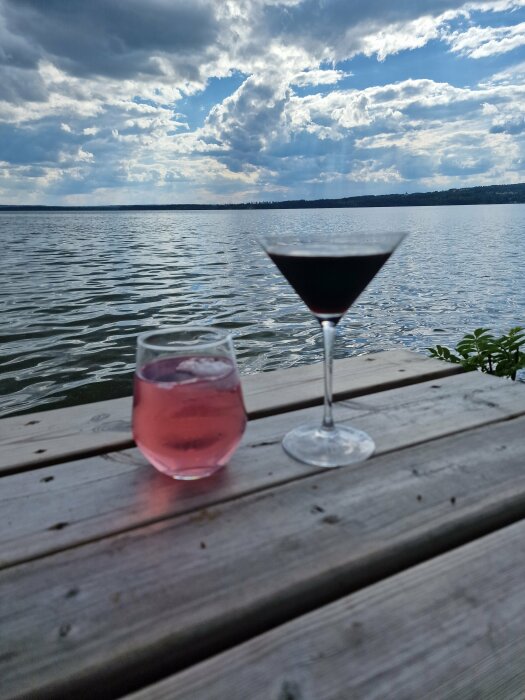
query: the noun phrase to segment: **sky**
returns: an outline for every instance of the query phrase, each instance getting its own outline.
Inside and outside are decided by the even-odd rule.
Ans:
[[[426,191],[525,181],[525,0],[210,0],[0,0],[0,204],[84,205],[243,202]]]

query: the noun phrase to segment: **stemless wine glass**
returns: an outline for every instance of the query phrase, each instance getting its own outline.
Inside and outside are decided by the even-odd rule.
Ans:
[[[209,476],[225,465],[239,444],[246,425],[246,416],[231,335],[224,331],[209,327],[181,326],[156,330],[139,334],[137,346],[137,363],[134,384],[133,419],[133,434],[137,446],[154,467],[175,479],[194,480]]]
[[[352,304],[382,267],[405,236],[402,232],[370,232],[325,233],[316,230],[309,232],[281,232],[261,236],[259,240],[265,251],[320,323],[322,328],[324,344],[324,413],[321,425],[302,425],[287,433],[283,440],[283,447],[290,456],[304,463],[324,467],[335,467],[365,460],[374,452],[375,445],[371,437],[364,432],[346,425],[334,425],[332,411],[332,367],[334,336],[337,324]]]

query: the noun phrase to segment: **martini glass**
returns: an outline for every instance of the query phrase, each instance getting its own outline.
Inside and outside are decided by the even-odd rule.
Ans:
[[[323,234],[317,231],[302,233],[279,233],[264,235],[259,238],[263,248],[321,325],[324,344],[324,413],[321,425],[313,424],[301,425],[286,434],[283,440],[283,448],[290,456],[304,463],[327,468],[341,466],[365,460],[374,452],[375,444],[369,435],[348,425],[335,425],[332,412],[332,376],[333,350],[336,326],[353,303],[388,260],[406,234],[398,232],[351,232],[344,234]]]

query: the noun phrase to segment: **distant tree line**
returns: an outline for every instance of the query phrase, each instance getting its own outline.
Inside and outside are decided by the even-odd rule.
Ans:
[[[221,204],[170,204],[154,205],[147,204],[104,206],[55,206],[33,205],[0,205],[1,211],[72,211],[83,210],[96,211],[119,210],[129,211],[138,210],[222,210],[340,208],[460,205],[525,203],[525,182],[520,184],[483,186],[421,193],[358,196],[333,199],[299,200]]]

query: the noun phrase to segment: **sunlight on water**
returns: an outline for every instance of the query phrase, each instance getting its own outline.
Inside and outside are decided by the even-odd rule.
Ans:
[[[466,332],[481,324],[501,333],[513,325],[525,325],[524,256],[525,205],[309,210],[170,212],[76,212],[0,213],[0,307],[3,321],[0,333],[0,415],[106,399],[131,394],[136,333],[160,326],[186,323],[215,324],[233,331],[240,370],[247,373],[319,361],[323,355],[317,324],[254,240],[258,234],[292,228],[300,231],[313,225],[319,232],[370,229],[407,230],[411,234],[341,323],[335,353],[339,357],[402,346],[420,351],[435,343],[453,344]]]

